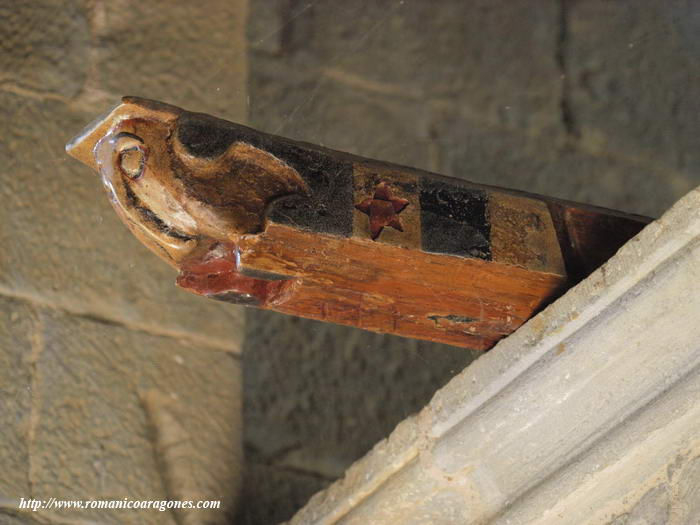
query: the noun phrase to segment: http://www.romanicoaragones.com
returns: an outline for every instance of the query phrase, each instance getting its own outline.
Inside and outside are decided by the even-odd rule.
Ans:
[[[186,500],[134,500],[127,498],[111,500],[63,500],[51,498],[45,500],[20,498],[18,505],[20,509],[31,509],[32,511],[70,509],[149,509],[163,511],[174,509],[218,509],[222,503],[218,500],[202,500],[198,501]]]

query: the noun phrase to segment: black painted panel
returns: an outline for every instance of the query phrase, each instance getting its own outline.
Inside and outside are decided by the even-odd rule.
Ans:
[[[487,260],[491,260],[490,239],[490,226],[487,213],[487,196],[484,191],[465,188],[434,179],[421,179],[420,184],[421,225],[422,249],[427,252],[473,257]]]

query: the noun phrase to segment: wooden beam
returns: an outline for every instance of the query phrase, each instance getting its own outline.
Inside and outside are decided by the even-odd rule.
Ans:
[[[178,285],[199,295],[360,328],[486,350],[500,338],[512,332],[542,307],[600,265],[650,220],[646,218],[463,181],[409,168],[363,158],[258,132],[249,128],[154,101],[126,97],[109,115],[83,132],[66,147],[70,154],[99,171],[115,209],[130,230],[149,248],[180,271]]]

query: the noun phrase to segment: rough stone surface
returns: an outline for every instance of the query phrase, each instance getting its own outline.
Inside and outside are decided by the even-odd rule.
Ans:
[[[225,512],[231,513],[238,486],[237,478],[241,465],[240,444],[236,438],[240,430],[240,372],[238,359],[224,352],[201,350],[192,345],[178,343],[169,338],[146,336],[106,324],[57,315],[42,315],[42,339],[47,342],[36,363],[38,410],[33,449],[35,456],[33,484],[36,496],[74,498],[85,495],[107,499],[120,496],[190,500],[220,499]],[[149,516],[139,518],[159,522],[157,514],[146,512]],[[204,512],[199,521],[206,521]],[[115,520],[133,519],[125,516]]]
[[[33,90],[42,95],[69,97],[78,96],[86,79],[90,39],[88,13],[83,1],[77,0],[61,1],[57,0],[40,0],[29,2],[3,2],[0,7],[0,86],[12,88]]]
[[[245,371],[244,388],[246,430],[245,439],[247,448],[276,466],[315,473],[329,479],[336,479],[354,461],[390,432],[401,420],[423,407],[435,391],[474,359],[477,353],[447,346],[369,333],[347,327],[333,326],[267,312],[250,312],[243,359]]]
[[[0,458],[11,475],[0,482],[1,505],[11,507],[19,497],[46,499],[137,499],[222,500],[222,510],[210,512],[208,520],[223,522],[233,513],[242,462],[240,444],[240,368],[238,359],[224,351],[200,349],[168,338],[139,333],[119,326],[65,314],[13,300],[2,299],[2,321],[10,334],[21,330],[22,336],[4,348],[13,349],[19,357],[11,368],[14,378],[7,386],[17,390],[0,414],[3,428],[19,431],[22,441],[4,438]],[[207,519],[205,511],[185,511],[175,512],[88,510],[66,512],[61,516],[88,518],[107,523],[157,523]],[[52,512],[38,512],[50,521]]]
[[[29,453],[26,437],[30,425],[31,401],[31,364],[30,360],[31,348],[37,343],[35,333],[36,315],[32,309],[22,302],[9,300],[0,300],[0,384],[0,421],[3,427],[2,440],[0,447],[0,464],[3,472],[0,498],[15,499],[29,494],[29,480],[28,469]]]
[[[587,524],[656,523],[685,524],[699,521],[695,495],[700,485],[699,453],[700,409],[696,401],[700,390],[700,330],[695,319],[700,300],[698,257],[700,253],[700,189],[694,190],[622,248],[610,261],[454,378],[417,416],[405,420],[390,437],[349,469],[343,479],[315,497],[290,522],[296,524],[451,523],[554,523]]]
[[[228,523],[233,519],[241,473],[241,370],[239,358],[244,321],[239,309],[190,295],[175,288],[173,272],[132,237],[116,217],[96,175],[64,153],[64,144],[124,94],[139,94],[242,121],[246,121],[247,61],[244,33],[247,11],[246,0],[208,2],[205,6],[182,1],[168,3],[167,10],[157,4],[129,1],[0,1],[0,243],[0,429],[0,523]],[[23,498],[221,500],[224,508],[217,512],[101,511],[60,513],[21,511],[16,504]]]
[[[97,85],[111,93],[138,95],[165,101],[196,111],[213,113],[223,118],[245,122],[247,110],[247,78],[245,32],[247,17],[247,1],[219,1],[203,3],[180,1],[168,4],[167,9],[157,2],[135,2],[131,0],[117,0],[108,2],[100,2],[93,12],[96,47],[94,62],[94,80]]]
[[[331,68],[372,83],[393,85],[395,90],[415,93],[422,99],[445,98],[506,125],[540,132],[560,126],[559,104],[561,87],[559,66],[556,59],[560,12],[559,3],[552,0],[538,2],[535,9],[531,0],[500,2],[487,0],[472,2],[453,0],[436,4],[429,2],[384,2],[364,0],[344,3],[319,3],[311,7],[313,22],[306,45],[297,54],[307,53],[322,69]],[[289,22],[294,25],[301,16]],[[516,57],[532,57],[517,61]]]
[[[248,455],[245,476],[245,483],[240,497],[241,503],[241,510],[234,523],[240,525],[276,524],[291,518],[295,511],[306,503],[311,496],[328,485],[330,480],[306,473],[264,464],[257,463],[255,456]]]
[[[44,525],[47,521],[40,518],[38,520],[33,516],[29,516],[25,514],[11,512],[7,512],[0,511],[0,525]]]
[[[667,484],[664,483],[650,490],[624,514],[615,518],[610,524],[615,525],[652,524],[656,523],[663,524],[668,523],[669,519],[670,503],[670,496]]]
[[[571,103],[575,128],[583,140],[604,151],[616,151],[647,163],[673,170],[698,185],[700,154],[696,148],[698,128],[696,115],[700,112],[700,103],[696,94],[700,86],[700,45],[697,36],[700,25],[696,3],[681,0],[663,2],[630,0],[621,2],[580,1],[570,2],[565,57],[571,80]]]
[[[438,136],[445,137],[436,148],[441,172],[478,183],[496,185],[654,217],[659,216],[679,195],[692,189],[688,180],[674,177],[672,173],[642,162],[634,164],[610,157],[594,154],[570,142],[556,142],[540,137],[529,136],[487,124],[475,126],[468,118],[440,109],[436,114],[433,126]]]
[[[414,167],[430,168],[430,140],[428,134],[428,115],[423,105],[417,101],[396,94],[358,89],[331,76],[312,77],[306,70],[263,56],[256,57],[251,83],[254,87],[250,110],[252,125],[269,132],[372,158],[379,158]]]

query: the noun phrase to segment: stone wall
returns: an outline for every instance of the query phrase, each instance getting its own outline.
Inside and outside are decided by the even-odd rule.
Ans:
[[[248,6],[245,1],[211,1],[207,10],[185,1],[169,2],[167,10],[152,2],[112,1],[28,1],[0,0],[0,203],[0,425],[0,523],[202,523],[229,523],[240,486],[241,372],[240,354],[243,319],[238,309],[195,297],[174,287],[174,273],[136,241],[116,217],[95,174],[64,154],[64,144],[124,94],[146,96],[246,121],[246,53],[244,32]],[[18,510],[17,498],[46,499],[221,499],[224,509],[212,513],[96,510],[58,513]]]

